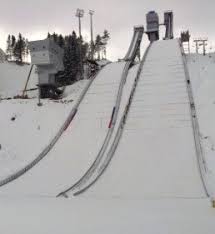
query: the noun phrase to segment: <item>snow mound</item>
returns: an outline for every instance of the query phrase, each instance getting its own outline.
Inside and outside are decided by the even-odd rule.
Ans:
[[[81,80],[77,82],[76,82],[72,85],[66,87],[64,91],[63,98],[64,99],[70,99],[72,95],[73,96],[77,94],[78,92],[79,94],[80,89],[81,89],[87,84],[89,80],[88,80],[84,79],[86,80]]]
[[[103,60],[96,61],[98,65],[102,67],[108,65],[106,64],[112,63],[110,61],[106,59],[101,59]]]

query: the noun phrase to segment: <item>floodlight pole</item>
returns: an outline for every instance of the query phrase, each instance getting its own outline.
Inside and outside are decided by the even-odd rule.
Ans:
[[[81,79],[83,79],[83,68],[82,53],[82,43],[81,39],[82,41],[81,28],[81,19],[84,15],[84,10],[82,9],[77,9],[76,13],[76,17],[78,17],[79,23],[79,50],[80,54],[79,52],[80,56],[80,65]]]
[[[93,10],[89,10],[90,17],[90,21],[91,35],[91,59],[93,59],[94,55],[94,49],[93,34],[93,19],[94,11]]]
[[[79,21],[79,37],[81,37],[81,19],[84,15],[84,11],[85,10],[81,9],[78,8],[76,12],[76,17],[78,17]]]

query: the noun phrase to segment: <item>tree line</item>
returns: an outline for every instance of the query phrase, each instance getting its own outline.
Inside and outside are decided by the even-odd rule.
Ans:
[[[84,41],[82,37],[81,38],[77,36],[75,31],[72,32],[72,34],[64,36],[60,34],[53,33],[53,34],[48,33],[48,38],[50,38],[54,40],[54,42],[58,44],[64,51],[64,59],[63,59],[65,70],[62,72],[58,73],[60,80],[64,79],[66,81],[70,83],[71,82],[79,79],[81,75],[81,70],[82,68],[81,63],[84,63],[86,60],[91,59],[95,60],[106,59],[106,57],[107,45],[110,38],[110,33],[106,30],[104,30],[103,35],[97,35],[96,38],[95,42],[92,43],[94,44],[88,44],[90,43]]]
[[[82,64],[89,59],[94,60],[106,59],[107,49],[107,45],[110,38],[110,33],[105,29],[102,35],[97,34],[95,42],[89,43],[83,40],[83,38],[78,37],[75,31],[74,31],[69,35],[64,36],[60,34],[54,33],[48,33],[47,38],[49,38],[61,47],[64,51],[64,56],[63,61],[65,69],[64,71],[59,73],[57,76],[60,80],[64,80],[64,83],[71,83],[76,80],[80,79],[82,67],[81,64]],[[20,32],[17,39],[14,35],[8,35],[7,44],[7,48],[6,52],[8,61],[15,61],[22,64],[26,61],[29,54],[28,40],[23,37]]]
[[[7,42],[7,46],[6,50],[7,60],[10,61],[15,61],[21,64],[22,64],[26,61],[29,54],[28,41],[28,40],[23,37],[21,33],[20,32],[17,38],[13,35],[8,35]]]

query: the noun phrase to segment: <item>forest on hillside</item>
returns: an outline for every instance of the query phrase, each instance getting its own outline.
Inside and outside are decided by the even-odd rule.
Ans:
[[[65,70],[58,75],[68,84],[72,83],[78,79],[81,72],[81,64],[88,60],[95,60],[106,59],[108,41],[110,40],[110,33],[105,29],[102,35],[98,34],[93,42],[89,43],[84,41],[82,37],[78,37],[75,31],[68,35],[63,35],[55,33],[48,33],[46,38],[50,38],[64,50],[64,56],[63,61]],[[29,55],[30,53],[28,43],[28,39],[24,37],[19,33],[18,37],[12,35],[8,35],[7,41],[7,45],[6,54],[8,62],[15,62],[20,65],[22,65],[29,61]]]

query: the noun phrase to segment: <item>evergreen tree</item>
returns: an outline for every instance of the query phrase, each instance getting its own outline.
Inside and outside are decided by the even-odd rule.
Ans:
[[[88,43],[86,42],[84,43],[82,43],[82,58],[84,62],[89,56],[89,50],[90,48]]]
[[[79,61],[79,55],[78,40],[75,32],[73,31],[72,35],[69,35],[69,36],[65,38],[66,42],[64,55],[64,59],[65,75],[70,82],[72,82],[75,80],[76,80],[79,69],[79,65],[78,67]]]
[[[62,48],[64,48],[65,44],[65,40],[61,34],[58,36],[58,45]]]
[[[24,55],[26,59],[27,59],[30,52],[29,46],[28,39],[25,39],[25,44]]]
[[[6,54],[7,56],[7,60],[11,60],[12,56],[12,48],[11,44],[12,42],[11,35],[8,35],[7,44]]]
[[[101,58],[101,56],[102,44],[103,46],[102,42],[102,38],[99,34],[96,36],[95,47],[95,53],[97,53],[97,59],[100,60]]]
[[[54,32],[52,36],[53,39],[55,43],[58,43],[58,35]]]
[[[13,34],[11,37],[11,44],[12,48],[14,48],[16,43],[16,38]]]
[[[110,33],[106,30],[104,30],[102,38],[102,46],[104,57],[106,60],[107,50],[107,44],[110,39]]]
[[[14,52],[16,44],[16,38],[13,34],[11,37],[11,60],[14,60],[15,56],[14,57]]]
[[[89,51],[89,44],[85,42],[84,42],[82,38],[78,38],[74,30],[71,35],[68,35],[64,37],[61,34],[59,35],[55,33],[52,34],[48,33],[47,37],[50,38],[62,48],[63,48],[64,52],[64,60],[63,58],[64,66],[65,70],[59,74],[60,79],[65,83],[70,84],[76,80],[78,80],[80,76],[81,72],[81,62],[85,61],[88,55]],[[81,55],[80,52],[80,45],[81,47]]]
[[[26,44],[25,40],[22,36],[20,32],[18,38],[18,39],[15,45],[14,50],[14,56],[16,61],[22,63],[23,63],[23,56],[25,56],[26,48]]]

